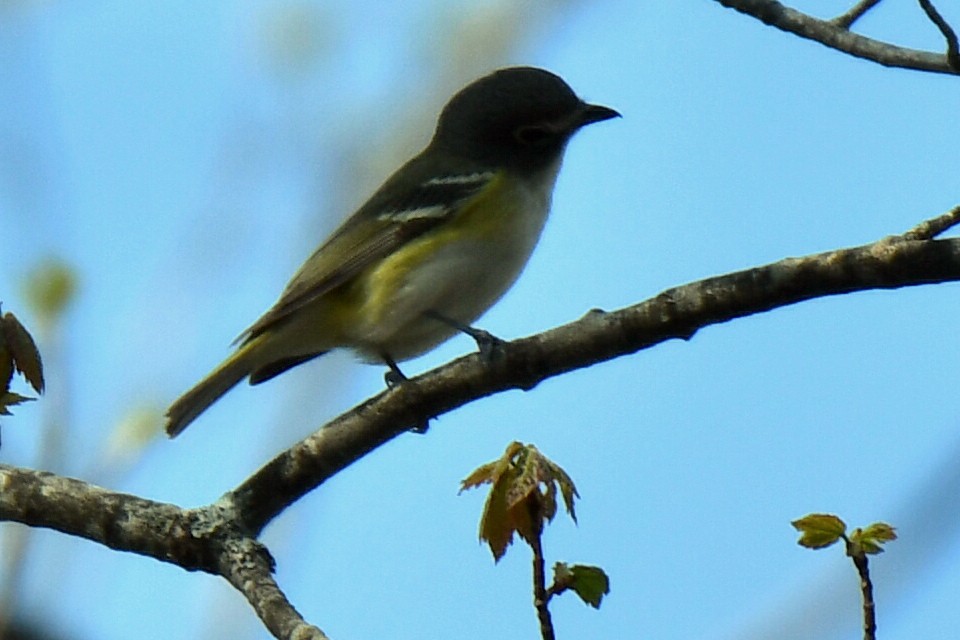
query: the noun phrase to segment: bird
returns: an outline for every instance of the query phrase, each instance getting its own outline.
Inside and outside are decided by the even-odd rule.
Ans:
[[[167,411],[166,433],[173,438],[245,377],[254,386],[338,347],[352,350],[364,361],[388,366],[387,385],[406,380],[397,363],[424,354],[461,331],[470,334],[481,344],[487,333],[471,327],[517,280],[539,239],[549,213],[553,190],[567,143],[582,127],[621,116],[615,109],[585,102],[556,74],[538,67],[504,67],[474,81],[452,96],[440,112],[432,139],[422,151],[399,168],[304,261],[274,305],[236,339],[237,348],[225,361],[173,403]]]

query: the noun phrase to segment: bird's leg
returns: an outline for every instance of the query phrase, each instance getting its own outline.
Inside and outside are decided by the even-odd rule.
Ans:
[[[493,360],[498,353],[504,341],[490,333],[484,330],[475,328],[448,317],[434,310],[429,310],[425,312],[426,316],[454,328],[463,333],[471,337],[477,343],[478,349],[482,357],[489,362]]]
[[[389,390],[397,386],[408,382],[409,380],[401,370],[394,359],[388,353],[384,352],[380,356],[389,369],[384,376],[384,380]],[[429,419],[415,425],[410,428],[411,431],[421,435],[427,433],[429,426]]]
[[[381,353],[381,357],[389,369],[384,375],[384,381],[388,388],[392,388],[408,380],[399,367],[396,362],[388,353]]]

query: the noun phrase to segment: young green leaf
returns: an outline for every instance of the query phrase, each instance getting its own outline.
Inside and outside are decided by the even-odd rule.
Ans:
[[[474,470],[468,477],[461,481],[460,493],[468,489],[474,488],[486,483],[492,483],[498,474],[496,472],[497,462],[492,462],[483,465]]]
[[[499,482],[492,487],[486,501],[480,523],[479,536],[482,542],[486,540],[496,562],[504,555],[508,546],[512,543],[515,526],[511,521],[507,507],[507,501],[506,497],[507,483]]]
[[[507,448],[501,459],[480,466],[461,482],[460,492],[486,484],[493,484],[485,503],[480,522],[479,536],[482,541],[487,541],[496,562],[504,555],[508,546],[512,543],[514,531],[518,528],[514,519],[515,515],[511,511],[508,495],[511,491],[516,471],[513,459],[523,447],[519,442],[513,442]]]
[[[598,609],[604,596],[610,592],[609,578],[601,568],[595,566],[581,565],[574,565],[569,568],[572,575],[571,587],[586,604]]]
[[[887,542],[898,539],[894,527],[882,522],[878,522],[870,525],[864,529],[856,529],[850,537],[851,543],[855,549],[859,548],[864,554],[878,554],[883,552],[884,550],[882,545]]]
[[[810,514],[791,523],[794,528],[802,533],[798,543],[802,546],[813,549],[823,548],[832,545],[842,538],[846,530],[846,525],[839,517],[829,514]]]
[[[571,477],[558,465],[548,459],[544,458],[550,468],[550,476],[555,484],[559,486],[566,510],[574,522],[577,522],[575,510],[575,500],[579,495]]]
[[[542,455],[534,446],[514,442],[509,445],[501,458],[495,461],[482,465],[461,482],[461,491],[488,483],[493,485],[487,499],[480,525],[480,538],[488,543],[496,561],[502,557],[516,533],[529,542],[541,535],[544,524],[552,520],[557,510],[557,486],[563,496],[569,513],[574,516],[573,502],[577,494],[571,479],[560,467]]]

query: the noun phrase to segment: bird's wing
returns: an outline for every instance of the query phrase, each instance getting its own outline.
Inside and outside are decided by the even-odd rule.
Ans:
[[[491,172],[470,171],[456,174],[447,174],[414,181],[413,186],[402,187],[393,176],[358,211],[345,221],[315,253],[308,258],[288,284],[278,302],[237,338],[237,342],[246,342],[353,278],[364,269],[413,239],[441,225],[459,211],[464,203],[488,185],[493,177]]]

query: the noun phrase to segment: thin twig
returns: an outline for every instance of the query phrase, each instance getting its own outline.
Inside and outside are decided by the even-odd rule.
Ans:
[[[858,571],[860,579],[862,598],[864,640],[876,640],[876,628],[875,603],[873,593],[872,581],[869,575],[868,558],[863,552],[852,554],[851,557]]]
[[[841,28],[849,30],[852,25],[882,0],[861,0],[847,12],[829,21],[831,23]]]
[[[546,592],[547,599],[548,601],[554,597],[560,595],[569,589],[570,585],[567,583],[560,583],[555,580],[547,589]]]
[[[952,68],[957,71],[960,71],[960,45],[956,33],[939,13],[930,0],[918,0],[920,5],[923,9],[927,16],[937,27],[947,41],[947,58]]]
[[[940,216],[923,222],[896,238],[899,240],[910,241],[932,240],[956,225],[960,224],[960,205]]]
[[[542,545],[542,519],[535,507],[531,507],[533,522],[541,522],[532,540],[527,541],[533,551],[533,572],[534,604],[540,625],[542,640],[555,640],[555,634],[548,605],[551,596],[547,592],[545,582],[545,563]]]
[[[801,37],[812,40],[850,55],[875,62],[884,66],[955,75],[960,75],[960,69],[951,63],[947,55],[901,47],[854,33],[830,20],[822,20],[788,7],[775,0],[714,0],[722,5],[755,18],[766,24]]]

